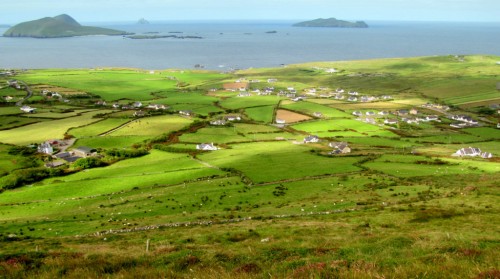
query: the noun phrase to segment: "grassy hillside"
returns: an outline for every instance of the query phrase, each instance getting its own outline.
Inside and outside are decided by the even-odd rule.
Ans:
[[[5,37],[23,37],[46,38],[68,37],[94,35],[126,35],[128,32],[104,28],[87,26],[83,26],[69,16],[65,14],[54,17],[47,17],[37,20],[20,23],[8,29],[4,34]]]
[[[35,88],[35,97],[26,103],[38,110],[32,114],[24,114],[13,103],[3,102],[0,109],[0,277],[4,278],[136,278],[499,278],[500,225],[498,200],[500,180],[499,113],[491,108],[500,103],[495,86],[498,79],[498,56],[444,56],[360,61],[312,63],[273,69],[253,69],[226,74],[212,72],[167,70],[151,72],[132,69],[29,70],[15,76]],[[55,159],[35,152],[30,145],[63,137],[75,137],[72,147],[85,146],[97,148],[99,166],[82,169],[80,163],[66,164],[49,172],[43,164]],[[250,79],[250,97],[221,89],[223,83]],[[456,151],[471,146],[493,154],[492,158],[452,156]],[[275,124],[276,114],[285,111],[307,117],[297,123]],[[476,126],[453,128],[451,115],[468,115],[479,122]],[[347,101],[348,91],[357,91],[362,96],[391,96],[367,102]],[[0,96],[23,96],[27,92],[9,87],[0,89]],[[351,152],[332,154],[332,142],[347,144]],[[214,151],[195,150],[199,143],[212,143],[219,149]],[[294,101],[285,94],[292,86],[303,101]],[[404,119],[423,119],[435,115],[439,121],[408,122]],[[42,94],[43,89],[62,93],[61,99]],[[262,96],[255,92],[274,86],[273,94]],[[319,142],[303,143],[308,135],[319,135]],[[26,180],[15,187],[4,187],[20,177]],[[148,104],[165,104],[165,109],[146,108]],[[346,99],[335,98],[342,87]],[[178,110],[190,110],[195,114],[181,115]],[[396,115],[399,110],[407,110],[408,115]],[[397,120],[398,124],[386,124],[387,119]],[[329,68],[339,69],[337,73],[326,73]],[[132,105],[139,101],[144,104],[139,108]]]

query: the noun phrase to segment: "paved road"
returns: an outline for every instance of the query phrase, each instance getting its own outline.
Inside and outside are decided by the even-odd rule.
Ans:
[[[21,81],[18,80],[17,82],[23,85],[24,85],[25,89],[27,92],[27,96],[26,96],[22,99],[17,102],[16,101],[16,106],[22,106],[23,102],[27,100],[33,96],[33,93],[31,89],[25,82]]]

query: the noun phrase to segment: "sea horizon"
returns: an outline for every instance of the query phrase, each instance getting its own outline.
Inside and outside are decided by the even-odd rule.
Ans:
[[[81,23],[86,24],[118,29],[139,34],[151,33],[164,34],[180,33],[184,36],[198,36],[202,39],[181,39],[171,38],[135,40],[119,36],[96,36],[47,39],[0,37],[0,68],[27,68],[31,69],[54,68],[78,68],[119,67],[149,69],[187,69],[200,68],[212,70],[224,70],[270,67],[278,67],[283,65],[322,61],[339,61],[443,55],[500,55],[500,37],[498,33],[500,22],[489,23],[485,22],[385,21],[366,21],[370,28],[314,28],[292,27],[292,24],[301,20],[282,20],[264,21],[242,20],[234,21],[230,20],[210,21],[153,21],[149,24],[138,24],[133,22]],[[8,28],[0,28],[2,34]]]

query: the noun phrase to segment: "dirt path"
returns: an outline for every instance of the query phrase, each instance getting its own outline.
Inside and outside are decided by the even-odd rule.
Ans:
[[[17,102],[16,101],[16,106],[22,106],[23,102],[27,100],[33,96],[33,93],[31,89],[28,85],[27,83],[18,80],[17,82],[23,84],[27,93],[27,96],[26,96],[22,99]]]

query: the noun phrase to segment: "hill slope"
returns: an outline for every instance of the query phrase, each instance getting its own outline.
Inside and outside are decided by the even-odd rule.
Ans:
[[[324,18],[320,18],[318,19],[313,20],[309,21],[306,21],[294,24],[293,26],[298,27],[325,27],[346,28],[368,28],[368,25],[364,22],[363,21],[351,22],[342,20],[338,20],[334,18],[322,19]]]
[[[126,35],[127,32],[105,28],[86,26],[81,26],[78,22],[68,15],[63,14],[55,17],[47,17],[40,19],[21,23],[14,26],[7,30],[3,35],[7,37],[23,37],[46,38],[68,37],[92,35]]]

